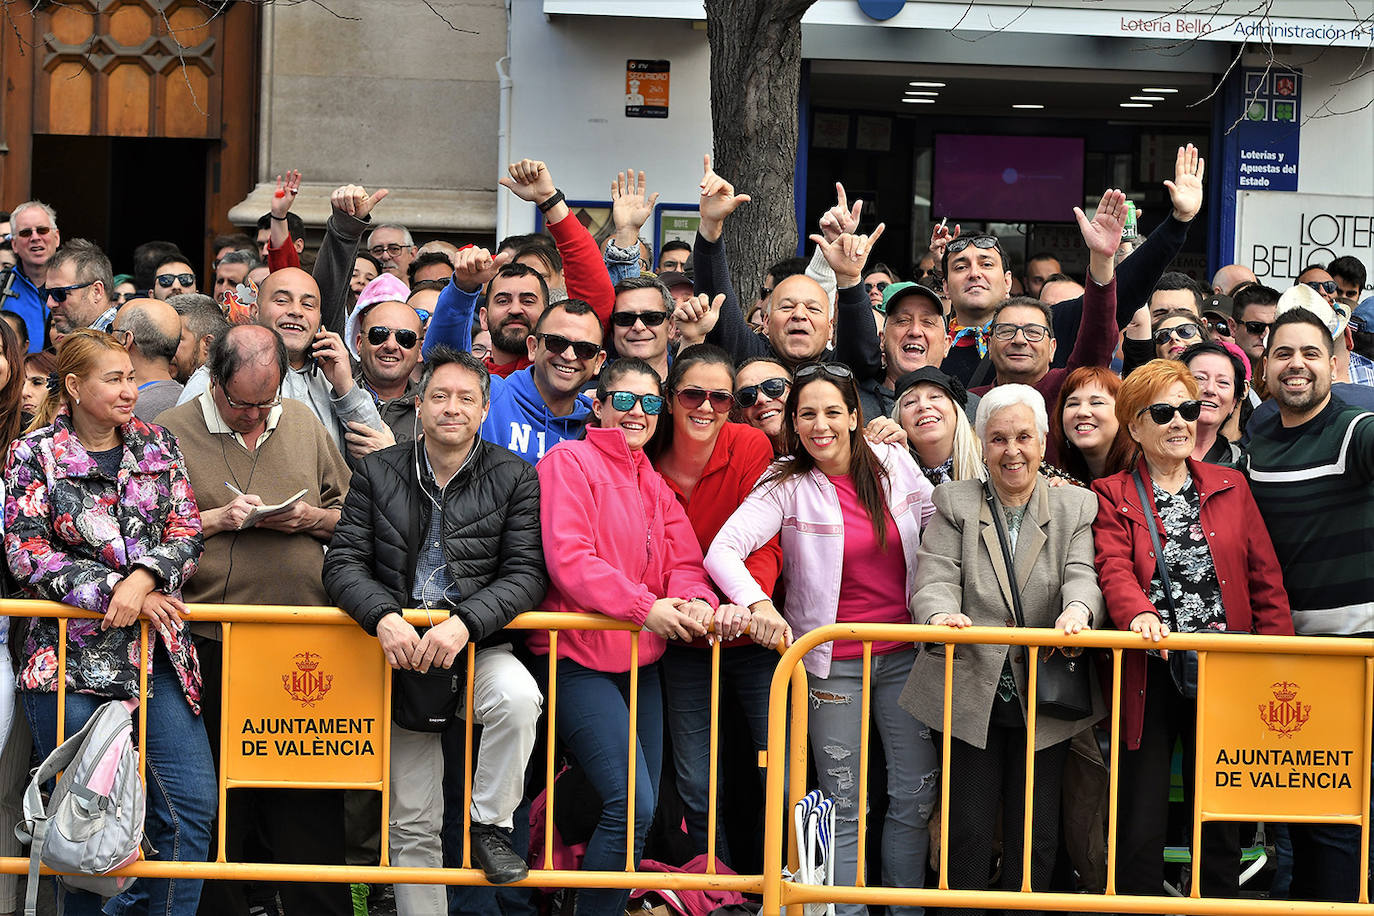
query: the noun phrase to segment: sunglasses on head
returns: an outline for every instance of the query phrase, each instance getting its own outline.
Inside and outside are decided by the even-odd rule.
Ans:
[[[658,327],[664,323],[668,316],[667,311],[627,312],[615,312],[611,317],[611,321],[614,326],[621,328],[632,328],[637,321],[642,321],[646,328]]]
[[[691,410],[701,407],[704,402],[709,401],[713,410],[717,413],[727,413],[734,402],[734,395],[725,391],[710,391],[699,388],[685,388],[676,392],[676,399],[683,408]]]
[[[1192,340],[1201,336],[1201,329],[1197,324],[1187,323],[1160,330],[1153,335],[1154,342],[1158,347],[1167,344],[1172,335],[1184,341]]]
[[[1324,281],[1303,281],[1305,285],[1320,293],[1324,293],[1330,295],[1334,295],[1337,290],[1337,286],[1334,280],[1328,280]]]
[[[32,237],[35,233],[40,236],[46,236],[52,231],[52,227],[48,226],[41,226],[37,227],[22,229],[13,234],[26,239]]]
[[[998,238],[988,235],[977,235],[973,236],[960,237],[950,241],[946,247],[946,254],[952,255],[962,251],[970,245],[980,249],[992,249],[997,247],[999,243]]]
[[[1176,412],[1185,422],[1193,422],[1197,420],[1200,414],[1201,404],[1200,400],[1187,400],[1177,405],[1173,405],[1163,402],[1150,405],[1138,411],[1137,418],[1148,411],[1155,425],[1164,426],[1171,422]]]
[[[195,277],[192,273],[170,274],[158,275],[156,278],[157,284],[164,289],[171,288],[175,282],[184,287],[194,287],[195,283]]]
[[[769,399],[778,400],[784,396],[790,383],[788,379],[779,377],[762,380],[759,384],[741,387],[735,394],[736,403],[742,408],[746,409],[756,405],[760,392]]]
[[[47,289],[48,296],[55,302],[60,304],[65,303],[70,293],[91,286],[96,280],[94,280],[83,283],[60,287],[51,287]]]
[[[585,341],[573,341],[560,335],[546,333],[542,333],[537,336],[551,353],[562,355],[571,347],[576,359],[589,360],[595,358],[602,350],[601,345],[593,342]]]
[[[871,283],[865,282],[864,284],[865,292],[872,293],[875,289],[880,292],[884,291],[890,284],[884,281],[876,281],[878,282]]]
[[[645,414],[651,416],[656,416],[661,413],[664,403],[663,396],[652,394],[637,394],[627,391],[613,391],[608,393],[607,401],[613,409],[622,412],[627,412],[633,409],[636,402],[640,403]]]
[[[794,376],[796,381],[818,374],[824,374],[839,378],[853,379],[853,372],[849,367],[841,363],[822,363],[818,362],[807,365],[798,370]]]
[[[367,330],[367,339],[370,344],[375,347],[385,344],[388,339],[394,336],[397,345],[406,350],[413,349],[418,342],[418,333],[412,330],[403,328],[392,328],[384,326],[373,326]]]

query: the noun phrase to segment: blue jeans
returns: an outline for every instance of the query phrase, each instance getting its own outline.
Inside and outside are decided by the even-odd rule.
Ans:
[[[188,704],[170,662],[160,646],[154,654],[154,664],[146,710],[147,785],[146,836],[157,851],[157,860],[207,861],[210,842],[210,829],[215,813],[218,789],[204,725]],[[140,878],[126,891],[111,899],[103,912],[115,916],[126,914],[159,914],[163,916],[193,916],[198,906],[202,880]],[[22,700],[40,758],[46,758],[56,747],[57,693],[24,692]],[[65,708],[65,737],[81,729],[106,698],[68,691]],[[64,913],[73,916],[102,913],[100,896],[84,891],[64,891]]]
[[[1365,864],[1360,861],[1360,828],[1355,826],[1326,824],[1295,824],[1288,825],[1292,854],[1292,873],[1288,899],[1299,900],[1357,902],[1361,884],[1365,879]]]
[[[670,644],[662,659],[668,727],[672,735],[673,758],[678,791],[684,804],[686,826],[694,854],[707,852],[711,708],[711,649]],[[721,689],[719,695],[722,705],[729,699],[741,708],[749,726],[749,735],[757,752],[767,749],[769,691],[778,656],[774,651],[751,643],[721,650],[720,663]],[[716,857],[729,866],[730,862],[720,810],[716,811]],[[722,775],[718,772],[718,802]]]
[[[601,816],[585,850],[582,870],[624,871],[626,858],[628,774],[629,674],[591,670],[567,659],[559,659],[555,731],[586,774],[602,802]],[[638,689],[634,860],[637,865],[655,812],[662,760],[663,714],[659,670],[656,664],[639,668]],[[585,889],[577,892],[576,916],[620,916],[629,901],[629,889]]]

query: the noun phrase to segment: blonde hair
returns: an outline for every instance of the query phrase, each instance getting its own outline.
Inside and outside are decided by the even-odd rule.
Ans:
[[[82,379],[93,370],[97,359],[105,351],[127,352],[126,348],[111,334],[90,328],[81,328],[66,336],[58,348],[55,375],[57,383],[54,387],[50,381],[48,393],[27,430],[29,432],[51,425],[59,410],[69,399],[65,381],[70,374]]]
[[[983,462],[981,441],[976,435],[963,407],[951,395],[949,399],[955,414],[955,425],[952,443],[952,479],[957,481],[975,479],[986,482],[987,470]],[[890,417],[900,425],[901,400],[899,397],[894,403]],[[913,458],[917,455],[912,447]],[[924,383],[935,385],[934,381]]]

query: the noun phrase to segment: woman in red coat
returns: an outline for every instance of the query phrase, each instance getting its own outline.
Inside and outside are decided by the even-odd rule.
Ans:
[[[1100,505],[1093,527],[1097,569],[1109,616],[1118,628],[1138,632],[1151,649],[1125,654],[1121,689],[1123,716],[1116,874],[1118,894],[1160,895],[1163,891],[1163,860],[1172,750],[1179,735],[1184,740],[1185,786],[1189,785],[1196,719],[1195,672],[1180,664],[1189,657],[1176,654],[1170,666],[1167,633],[1209,631],[1293,635],[1288,599],[1272,544],[1246,481],[1237,470],[1192,461],[1200,405],[1197,383],[1184,363],[1155,359],[1125,378],[1116,397],[1118,436],[1129,436],[1138,451],[1134,468],[1094,482]],[[1202,895],[1235,897],[1239,886],[1239,832],[1236,824],[1210,822],[1203,826]],[[1158,565],[1148,525],[1155,527],[1164,561]],[[1161,567],[1171,588],[1167,597]]]

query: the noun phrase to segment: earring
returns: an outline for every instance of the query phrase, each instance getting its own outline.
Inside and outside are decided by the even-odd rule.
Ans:
[[[75,405],[79,406],[80,405],[80,401],[79,397],[75,399]]]

